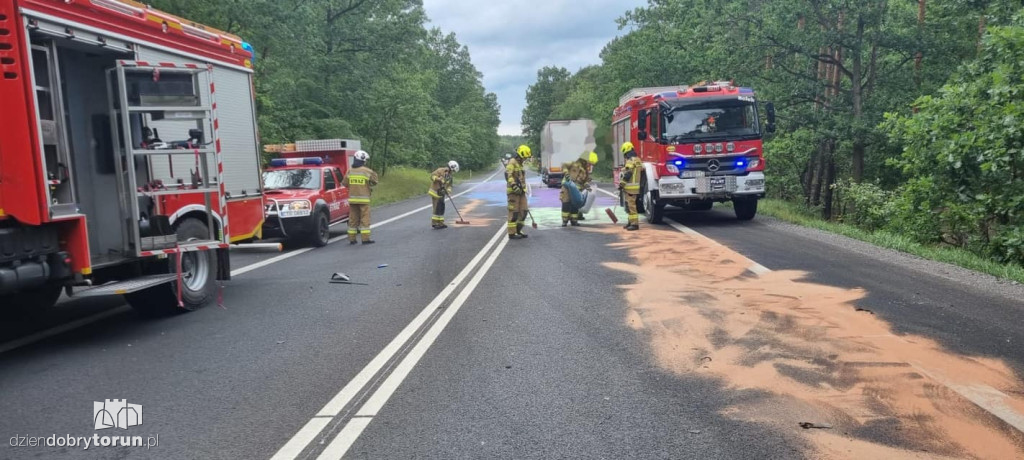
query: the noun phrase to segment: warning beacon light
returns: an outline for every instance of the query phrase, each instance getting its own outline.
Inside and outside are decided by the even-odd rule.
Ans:
[[[318,166],[323,164],[323,159],[318,157],[304,157],[300,158],[275,158],[270,161],[270,166],[273,167],[293,166],[306,165],[316,165]]]

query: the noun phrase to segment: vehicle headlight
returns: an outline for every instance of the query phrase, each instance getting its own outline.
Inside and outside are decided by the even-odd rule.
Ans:
[[[672,174],[675,175],[679,173],[679,169],[676,165],[672,163],[667,163],[666,166],[667,171]]]
[[[305,210],[310,209],[311,205],[309,201],[295,201],[288,204],[287,207],[292,210]]]
[[[761,162],[759,157],[749,157],[747,161],[747,168],[749,169],[753,169],[759,167]]]

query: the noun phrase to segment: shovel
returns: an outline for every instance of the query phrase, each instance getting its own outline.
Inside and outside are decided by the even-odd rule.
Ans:
[[[470,222],[469,221],[465,221],[461,215],[451,196],[451,195],[446,194],[446,195],[451,203],[453,208],[456,212],[459,217],[459,219],[454,223],[459,224],[470,224]]]

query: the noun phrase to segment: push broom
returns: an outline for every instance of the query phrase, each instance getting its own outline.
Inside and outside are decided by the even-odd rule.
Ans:
[[[451,195],[446,194],[446,195],[451,203],[453,208],[456,212],[459,217],[459,219],[454,223],[459,224],[470,224],[470,222],[469,221],[465,221],[461,215],[451,196]]]

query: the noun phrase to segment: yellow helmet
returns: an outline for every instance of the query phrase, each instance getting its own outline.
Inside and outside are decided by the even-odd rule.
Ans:
[[[627,141],[622,144],[621,149],[620,148],[621,153],[625,153],[631,150],[634,150],[634,145],[630,142]]]
[[[589,155],[588,160],[591,165],[595,164],[598,162],[599,158],[596,152],[590,152]]]
[[[529,146],[522,144],[517,149],[517,153],[520,158],[526,159],[532,157],[532,152]]]

